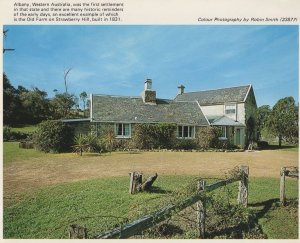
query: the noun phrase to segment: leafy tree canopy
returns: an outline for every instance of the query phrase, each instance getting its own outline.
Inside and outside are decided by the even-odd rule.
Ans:
[[[279,100],[274,106],[269,116],[266,124],[269,131],[278,137],[279,141],[279,145],[281,147],[282,139],[286,139],[287,141],[291,141],[298,138],[298,108],[293,97],[286,97]]]
[[[257,127],[259,135],[260,137],[261,132],[264,128],[266,125],[267,120],[271,112],[271,109],[269,105],[262,105],[264,106],[260,106],[257,110]]]

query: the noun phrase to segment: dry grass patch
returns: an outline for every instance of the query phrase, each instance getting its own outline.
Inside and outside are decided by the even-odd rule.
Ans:
[[[225,153],[226,152],[146,152],[138,153],[114,152],[110,154],[99,155],[89,154],[81,157],[74,154],[58,154],[42,157],[16,161],[8,164],[4,164],[4,192],[5,196],[19,192],[23,192],[44,186],[88,179],[103,177],[126,176],[131,171],[141,171],[147,174],[151,174],[155,172],[162,175],[197,175],[218,176],[238,165],[248,165],[250,168],[250,176],[255,177],[278,177],[281,166],[298,166],[298,153],[290,151],[285,151],[273,150],[273,151]]]

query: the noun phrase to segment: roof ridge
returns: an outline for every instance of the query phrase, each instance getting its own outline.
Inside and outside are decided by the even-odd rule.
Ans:
[[[94,96],[110,97],[115,98],[134,98],[132,99],[137,98],[143,98],[139,96],[130,96],[116,95],[101,94],[91,94]]]
[[[181,103],[179,102],[184,103],[197,103],[197,100],[188,101],[184,100],[177,100],[173,99],[175,100],[170,100],[176,103]]]
[[[235,88],[247,87],[251,86],[251,84],[247,84],[247,85],[236,86],[230,87],[221,88],[206,90],[202,90],[196,91],[186,92],[182,94],[195,93],[201,92],[212,91],[221,90]]]

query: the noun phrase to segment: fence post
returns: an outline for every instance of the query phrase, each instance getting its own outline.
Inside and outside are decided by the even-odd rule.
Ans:
[[[239,183],[238,201],[238,204],[241,204],[247,207],[248,201],[248,185],[249,167],[247,166],[240,166],[241,178],[240,182]]]
[[[198,231],[198,236],[200,239],[204,239],[205,237],[205,227],[206,209],[206,204],[205,199],[201,199],[203,200],[198,201],[196,205],[197,209],[197,213]],[[198,192],[203,191],[205,191],[205,187],[206,183],[204,180],[199,180],[197,186]]]
[[[87,228],[76,224],[73,224],[69,226],[69,239],[87,239]]]
[[[130,194],[134,194],[136,190],[140,189],[137,187],[141,186],[142,182],[142,173],[140,172],[131,172],[129,173],[130,177],[130,181],[129,192]]]
[[[282,167],[280,173],[280,202],[283,207],[286,203],[285,187],[285,182],[286,168],[284,167]]]

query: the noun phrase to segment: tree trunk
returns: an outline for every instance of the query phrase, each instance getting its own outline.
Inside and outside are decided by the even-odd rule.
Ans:
[[[279,145],[280,149],[282,145],[282,136],[283,135],[279,134]]]

